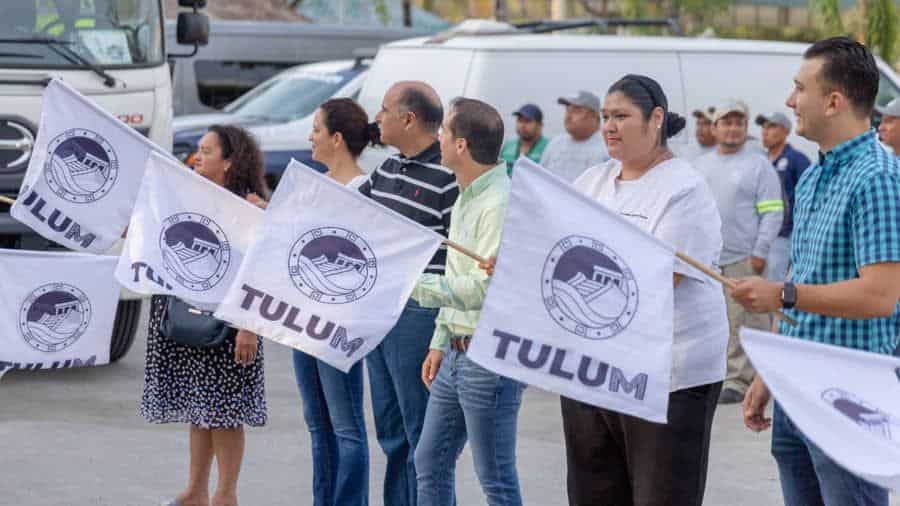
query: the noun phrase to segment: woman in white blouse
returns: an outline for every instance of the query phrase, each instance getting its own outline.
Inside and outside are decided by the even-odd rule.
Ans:
[[[711,426],[725,371],[728,328],[723,293],[718,283],[678,260],[674,266],[674,321],[672,383],[666,424],[657,424],[562,397],[562,407],[568,466],[569,504],[662,505],[700,506],[704,494]],[[687,161],[674,157],[666,141],[685,127],[685,119],[668,111],[667,99],[659,84],[647,76],[627,75],[610,87],[602,109],[602,131],[611,160],[588,169],[574,182],[574,186],[681,252],[715,268],[722,245],[719,214],[711,191]]]

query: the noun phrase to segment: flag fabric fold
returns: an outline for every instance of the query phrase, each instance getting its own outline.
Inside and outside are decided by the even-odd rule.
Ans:
[[[140,188],[116,271],[116,277],[123,286],[138,293],[174,295],[205,309],[214,309],[224,298],[263,219],[262,210],[169,158],[152,153],[148,159],[144,179]]]
[[[444,237],[380,205],[355,190],[341,185],[299,162],[292,161],[281,180],[239,272],[216,316],[235,325],[255,332],[269,339],[308,353],[345,372],[379,343],[396,322],[416,282]]]
[[[521,158],[513,173],[512,188],[495,272],[491,281],[478,326],[467,354],[482,366],[497,373],[593,405],[658,422],[666,422],[672,360],[674,252],[669,247],[532,162]]]
[[[155,152],[171,157],[167,152],[105,111],[64,82],[55,79],[49,83],[43,95],[41,121],[32,156],[17,199],[9,212],[13,217],[44,237],[70,249],[95,253],[104,253],[116,244],[128,223],[149,154]]]
[[[797,427],[826,454],[847,470],[863,479],[895,491],[900,490],[900,358],[782,336],[745,328],[740,331],[742,344],[757,371],[776,400]]]
[[[0,293],[0,376],[11,370],[36,370],[101,365],[109,362],[111,335],[118,302],[119,288],[113,279],[116,257],[60,252],[39,252],[19,250],[0,250],[0,279],[4,279],[4,288]]]

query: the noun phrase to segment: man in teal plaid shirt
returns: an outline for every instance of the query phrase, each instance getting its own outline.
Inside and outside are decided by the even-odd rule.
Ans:
[[[780,323],[782,335],[882,354],[892,354],[900,334],[900,172],[896,157],[881,146],[869,121],[878,90],[879,72],[873,56],[863,45],[843,37],[819,41],[808,49],[795,79],[795,87],[787,103],[796,113],[797,133],[819,144],[819,162],[804,172],[795,191],[795,226],[791,254],[793,269],[788,283],[774,283],[756,277],[740,280],[731,296],[748,309],[762,313],[781,309],[798,322],[795,327]],[[826,504],[888,506],[888,491],[850,474],[827,456],[796,427],[776,402],[772,421],[763,416],[770,394],[758,375],[744,398],[745,425],[757,432],[773,426],[772,452],[778,464],[785,504],[791,506]]]

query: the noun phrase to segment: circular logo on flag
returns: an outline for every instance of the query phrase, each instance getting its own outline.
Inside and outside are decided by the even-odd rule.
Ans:
[[[892,439],[891,426],[891,419],[889,415],[879,410],[854,394],[837,388],[829,388],[822,393],[822,399],[836,410],[867,431],[877,434],[887,439]]]
[[[119,168],[117,155],[108,141],[95,132],[84,129],[70,129],[52,139],[49,144],[44,170],[44,177],[51,190],[61,198],[74,203],[88,203],[98,200],[108,194],[115,183]]]
[[[68,347],[77,341],[85,331],[91,319],[91,305],[86,295],[79,289],[66,283],[53,283],[39,287],[28,296],[20,308],[18,321],[20,333],[26,342],[35,349],[45,352],[58,352]]]
[[[217,285],[224,277],[230,263],[230,244],[221,228],[209,218],[197,213],[179,213],[164,219],[159,241],[159,245],[166,270],[175,277],[176,281],[186,288],[196,291],[206,291]]]
[[[377,278],[377,261],[371,249],[363,239],[353,232],[339,227],[325,227],[312,230],[304,234],[295,242],[290,251],[288,263],[290,276],[295,286],[304,294],[316,301],[331,304],[341,304],[351,302],[361,298],[371,290]]]
[[[555,322],[569,332],[588,339],[606,339],[616,336],[629,325],[636,312],[638,304],[638,288],[632,272],[617,254],[601,242],[585,236],[573,235],[560,240],[547,256],[541,279],[542,294],[545,306]]]

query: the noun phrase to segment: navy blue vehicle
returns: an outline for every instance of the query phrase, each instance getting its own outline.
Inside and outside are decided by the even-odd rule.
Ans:
[[[315,63],[292,67],[263,82],[227,106],[219,113],[189,115],[176,117],[173,126],[174,136],[173,153],[186,164],[191,165],[200,139],[211,124],[238,124],[248,129],[256,137],[265,156],[265,174],[269,185],[274,188],[290,159],[294,158],[321,171],[325,171],[325,167],[311,159],[311,148],[308,138],[312,129],[314,113],[320,104],[332,97],[357,97],[368,67],[368,62],[358,59]]]

